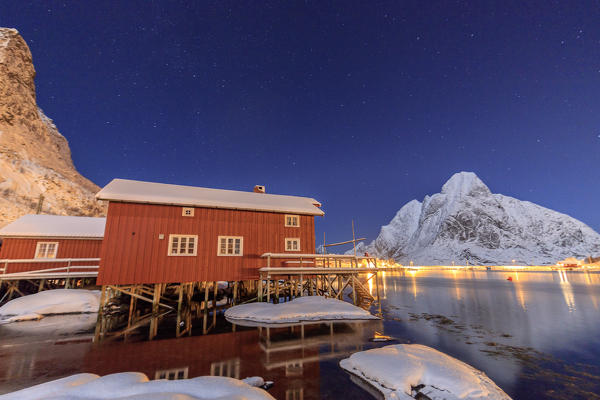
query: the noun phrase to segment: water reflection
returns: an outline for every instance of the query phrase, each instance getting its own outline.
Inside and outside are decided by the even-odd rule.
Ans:
[[[392,316],[410,322],[400,326],[386,323],[387,334],[401,334],[445,352],[482,369],[508,392],[517,391],[524,373],[523,364],[519,358],[498,354],[498,349],[530,348],[561,358],[570,364],[582,363],[600,366],[600,316],[597,311],[600,292],[600,280],[597,273],[557,271],[550,272],[458,271],[413,271],[389,276],[387,286],[394,286],[398,289],[388,294],[384,306],[386,319],[390,321]]]
[[[0,355],[3,367],[0,371],[0,393],[14,390],[78,372],[89,372],[102,375],[127,371],[141,371],[152,379],[181,379],[207,375],[243,378],[250,376],[261,376],[276,383],[269,391],[277,399],[321,399],[321,377],[328,374],[320,370],[320,363],[345,357],[372,345],[368,340],[378,332],[383,332],[383,321],[307,323],[279,327],[255,328],[244,328],[228,325],[220,315],[218,324],[234,331],[176,338],[159,338],[151,341],[139,340],[129,337],[127,341],[109,341],[99,344],[91,343],[93,324],[89,325],[89,333],[67,343],[58,334],[35,343],[30,336],[22,336],[23,330],[1,331],[3,339],[0,346]],[[143,331],[137,339],[147,337]],[[11,340],[19,345],[8,344]],[[360,388],[354,388],[358,395]]]
[[[545,398],[550,388],[554,394],[575,397],[573,389],[583,385],[590,392],[600,392],[600,375],[593,367],[600,369],[600,315],[598,311],[600,280],[598,273],[578,272],[474,271],[470,270],[430,271],[413,269],[400,273],[385,273],[379,284],[383,300],[383,321],[309,323],[248,328],[230,324],[220,315],[198,315],[186,312],[180,320],[167,314],[150,328],[149,324],[138,326],[125,334],[99,344],[91,343],[95,318],[91,315],[47,318],[40,321],[0,326],[0,393],[80,372],[104,374],[126,371],[142,371],[151,378],[179,379],[208,375],[240,377],[259,375],[276,383],[270,391],[278,399],[312,399],[327,398],[362,399],[367,396],[338,366],[338,361],[356,351],[388,344],[369,340],[388,335],[399,338],[396,342],[421,343],[435,348],[485,371],[495,382],[514,398],[525,399]],[[570,370],[557,375],[553,370],[531,371],[538,363],[542,367],[554,363],[549,359],[526,358],[536,351],[553,356]],[[588,374],[575,384],[569,380],[569,374],[576,375],[581,368]],[[364,284],[374,296],[377,289],[373,278]],[[155,329],[157,337],[151,341],[146,341],[149,329]],[[124,322],[116,318],[113,322],[118,326]]]

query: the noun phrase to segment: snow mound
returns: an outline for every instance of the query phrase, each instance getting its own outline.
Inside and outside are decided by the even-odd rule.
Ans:
[[[352,320],[357,319],[361,320],[372,319],[378,319],[367,311],[344,301],[317,296],[309,296],[307,297],[300,297],[286,303],[275,304],[262,302],[258,303],[245,304],[232,307],[225,312],[225,317],[229,320],[239,323],[239,321],[250,321],[269,324],[290,323],[295,323],[303,321],[330,320]]]
[[[74,375],[35,386],[1,396],[2,400],[98,400],[104,399],[119,400],[215,400],[219,399],[244,400],[255,400],[274,399],[266,391],[252,386],[240,380],[223,377],[206,376],[189,379],[177,380],[158,380],[150,381],[144,373],[126,372],[102,376],[86,373]]]
[[[504,392],[482,372],[456,359],[427,346],[412,344],[399,344],[369,350],[356,353],[340,362],[340,366],[347,371],[363,379],[376,388],[384,395],[385,399],[413,399],[417,392],[425,395],[434,400],[440,399],[472,399],[511,400]],[[420,384],[425,386],[416,389]]]
[[[80,289],[56,289],[44,291],[12,300],[0,308],[0,323],[5,323],[30,320],[40,319],[47,315],[60,314],[85,313],[93,313],[98,312],[100,296],[100,292]]]

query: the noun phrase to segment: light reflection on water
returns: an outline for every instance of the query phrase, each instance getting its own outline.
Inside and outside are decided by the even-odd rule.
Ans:
[[[450,271],[428,271],[415,269],[401,273],[385,273],[380,283],[384,321],[306,324],[277,328],[235,328],[221,317],[210,334],[202,336],[202,328],[194,326],[190,337],[174,339],[174,319],[161,321],[158,339],[145,342],[146,332],[123,341],[95,345],[90,342],[93,316],[49,317],[41,321],[0,326],[0,393],[80,372],[109,373],[134,370],[146,373],[151,379],[165,372],[190,377],[213,374],[240,377],[259,375],[276,383],[270,391],[276,398],[325,399],[361,399],[367,396],[336,364],[353,352],[388,344],[369,341],[376,334],[393,336],[397,342],[422,343],[447,353],[483,370],[501,387],[516,399],[555,398],[586,398],[573,391],[573,386],[592,392],[600,392],[600,319],[599,309],[600,275],[596,273],[568,272],[524,272],[454,270]],[[375,281],[367,280],[368,290],[375,294]],[[69,330],[81,331],[78,335],[68,334]],[[584,370],[588,375],[582,378],[579,370]]]

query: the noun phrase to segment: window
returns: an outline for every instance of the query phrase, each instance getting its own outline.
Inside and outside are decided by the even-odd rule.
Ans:
[[[188,367],[184,368],[173,369],[165,370],[156,370],[154,379],[166,379],[171,380],[188,379]]]
[[[243,237],[218,236],[218,256],[243,256]]]
[[[58,242],[38,242],[36,247],[35,258],[56,258],[58,246]]]
[[[291,389],[286,389],[286,395],[285,399],[288,400],[303,400],[303,388],[293,388]]]
[[[194,215],[194,208],[187,207],[183,207],[182,210],[182,216],[193,217]]]
[[[171,234],[173,235],[169,235],[169,243],[168,256],[197,256],[197,250],[196,246],[197,240],[197,235],[175,235]]]
[[[232,359],[218,362],[213,362],[211,365],[211,376],[215,376],[228,377],[238,379],[240,378],[240,358],[236,358]]]
[[[285,215],[285,226],[288,227],[299,227],[300,225],[300,219],[298,215]]]
[[[300,239],[298,238],[286,238],[285,241],[285,251],[300,251]]]

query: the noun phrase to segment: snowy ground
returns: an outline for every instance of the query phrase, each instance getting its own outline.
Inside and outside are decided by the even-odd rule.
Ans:
[[[380,391],[386,399],[413,399],[419,393],[423,394],[434,400],[474,399],[507,400],[511,399],[482,372],[456,359],[427,346],[412,344],[399,344],[369,350],[356,353],[340,362],[340,366],[347,371],[361,378]]]
[[[0,308],[0,324],[21,321],[40,319],[47,315],[62,314],[85,313],[94,313],[98,312],[99,306],[100,292],[78,289],[58,289],[44,291],[31,295],[25,296],[12,300]]]
[[[275,304],[263,302],[239,305],[229,308],[225,313],[225,317],[230,321],[238,324],[242,321],[248,321],[256,323],[271,324],[296,323],[303,321],[342,320],[355,320],[378,319],[367,311],[346,302],[335,299],[327,298],[319,296],[298,297],[290,302]]]
[[[251,386],[256,384],[261,378],[247,378],[247,382],[231,378],[208,376],[178,380],[158,380],[150,381],[144,373],[126,372],[108,375],[101,377],[95,374],[83,373],[56,380],[4,395],[0,396],[0,400],[102,400],[106,399],[119,400],[214,400],[222,399],[233,400],[268,400],[275,399],[264,390]]]

